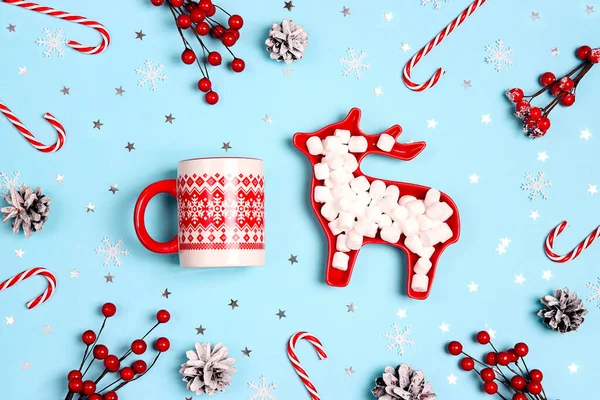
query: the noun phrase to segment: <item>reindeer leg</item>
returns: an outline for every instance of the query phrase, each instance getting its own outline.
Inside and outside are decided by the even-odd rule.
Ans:
[[[328,234],[329,247],[326,271],[326,281],[328,285],[338,287],[346,287],[350,282],[353,269],[360,250],[356,250],[346,253],[349,257],[348,266],[347,270],[343,271],[333,267],[333,257],[336,251],[335,236],[332,240]]]

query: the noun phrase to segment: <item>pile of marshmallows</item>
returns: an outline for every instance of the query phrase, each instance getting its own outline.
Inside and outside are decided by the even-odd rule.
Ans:
[[[335,268],[344,271],[348,269],[349,256],[345,253],[361,248],[364,237],[375,238],[378,233],[383,241],[395,244],[400,241],[401,234],[405,235],[404,244],[409,250],[420,257],[417,261],[411,287],[414,291],[423,292],[427,291],[429,280],[427,274],[432,266],[430,259],[434,252],[435,244],[447,242],[453,235],[452,229],[444,222],[454,213],[452,209],[446,202],[440,202],[440,192],[435,189],[430,189],[423,200],[410,195],[400,196],[399,188],[393,185],[387,186],[382,180],[375,180],[370,184],[365,176],[352,174],[358,169],[358,161],[352,153],[365,153],[368,145],[366,138],[362,136],[352,136],[349,130],[336,129],[333,135],[322,140],[316,136],[310,137],[306,143],[310,155],[323,155],[321,162],[314,164],[314,174],[316,179],[325,183],[314,188],[314,201],[323,204],[320,210],[321,215],[328,221],[329,228],[336,238],[336,251],[331,265]],[[377,143],[378,148],[387,152],[391,151],[396,142],[394,138],[387,134],[381,134]]]

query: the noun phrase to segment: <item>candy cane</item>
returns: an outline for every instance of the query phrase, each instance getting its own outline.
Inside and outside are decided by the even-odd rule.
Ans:
[[[305,339],[314,346],[320,358],[326,360],[327,356],[319,339],[306,332],[298,332],[291,337],[288,343],[288,347],[287,351],[294,368],[304,384],[313,400],[320,400],[316,388],[311,381],[306,372],[301,365],[298,358],[295,353],[295,349],[296,343],[300,340]]]
[[[45,145],[36,139],[33,135],[12,112],[9,108],[0,101],[0,112],[5,115],[8,119],[15,127],[28,141],[33,147],[42,152],[56,152],[64,145],[66,137],[66,133],[62,124],[50,113],[46,113],[44,117],[55,129],[58,135],[57,141],[51,145]]]
[[[4,290],[24,280],[36,275],[40,275],[45,277],[48,283],[46,290],[41,295],[27,303],[27,308],[31,309],[44,302],[51,297],[56,287],[56,278],[52,272],[42,267],[37,267],[24,271],[1,283],[0,284],[0,291]]]
[[[96,21],[90,20],[84,17],[75,15],[31,2],[18,0],[0,0],[0,1],[40,13],[49,15],[56,18],[62,19],[79,24],[90,27],[99,32],[102,38],[102,42],[97,46],[85,46],[74,40],[71,40],[66,44],[70,47],[84,54],[98,54],[104,51],[109,46],[111,38],[109,33],[103,25]]]
[[[476,0],[433,39],[416,54],[409,61],[405,66],[403,74],[403,81],[409,89],[420,92],[435,86],[445,71],[442,67],[438,68],[432,77],[423,84],[418,84],[413,81],[411,77],[411,69],[426,55],[457,27],[460,25],[483,4],[487,1],[485,0]]]
[[[555,253],[552,248],[554,241],[562,232],[567,226],[567,221],[563,221],[553,230],[548,234],[545,244],[545,251],[547,256],[553,261],[561,263],[567,262],[572,260],[579,256],[583,250],[590,246],[593,241],[600,236],[600,226],[591,233],[570,252],[562,256]]]

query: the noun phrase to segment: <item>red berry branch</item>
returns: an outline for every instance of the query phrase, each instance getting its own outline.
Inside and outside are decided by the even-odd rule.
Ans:
[[[68,392],[64,400],[73,400],[77,394],[77,400],[118,400],[117,391],[124,386],[142,377],[155,365],[161,353],[166,352],[170,346],[169,340],[163,336],[157,339],[154,346],[158,352],[149,367],[144,360],[138,359],[129,366],[123,366],[122,362],[131,354],[141,355],[147,351],[147,345],[144,339],[159,325],[170,321],[170,312],[161,309],[156,315],[157,323],[140,339],[134,340],[128,351],[120,358],[110,353],[108,347],[98,342],[108,319],[116,314],[116,306],[111,303],[105,303],[102,308],[104,319],[98,334],[91,330],[85,331],[82,336],[82,342],[87,345],[79,369],[70,371],[68,375]],[[95,360],[102,361],[104,368],[103,372],[94,380],[84,378]],[[98,384],[108,373],[118,373],[118,378],[98,391]],[[83,367],[90,358],[87,368]]]
[[[543,375],[539,369],[529,369],[525,361],[525,357],[530,352],[526,343],[518,343],[512,348],[505,351],[498,351],[491,341],[490,333],[481,330],[476,336],[477,342],[482,345],[490,345],[493,351],[487,353],[482,362],[464,352],[462,344],[457,341],[450,342],[447,347],[448,352],[454,356],[464,355],[459,364],[462,370],[475,372],[483,382],[483,390],[490,395],[496,395],[504,400],[547,400],[546,394],[542,385]],[[480,367],[477,370],[476,364]]]
[[[174,18],[176,26],[183,42],[185,48],[181,56],[182,62],[189,65],[196,62],[203,76],[198,82],[198,89],[205,93],[205,99],[207,103],[213,105],[217,103],[219,99],[217,92],[213,91],[208,69],[208,65],[217,66],[222,63],[222,55],[217,51],[211,51],[207,46],[202,38],[210,34],[221,42],[232,57],[230,66],[233,71],[239,73],[245,69],[245,63],[243,59],[237,58],[230,48],[235,45],[240,36],[240,31],[244,22],[242,17],[236,14],[232,15],[219,6],[213,4],[211,0],[200,0],[199,2],[186,0],[166,0],[167,4]],[[190,31],[198,41],[202,50],[202,57],[198,57],[191,45],[184,35],[184,31]],[[218,9],[228,15],[228,29],[213,18]],[[166,4],[164,0],[151,0],[152,5],[159,6]]]
[[[577,57],[584,62],[561,78],[557,80],[555,74],[551,72],[546,72],[541,75],[540,82],[543,87],[542,89],[530,96],[525,96],[523,90],[519,88],[510,89],[506,94],[510,101],[516,104],[516,110],[515,115],[523,121],[523,131],[527,136],[534,139],[544,136],[547,132],[551,125],[549,114],[559,103],[567,108],[574,104],[576,99],[575,92],[578,85],[581,80],[589,71],[594,65],[600,62],[600,48],[592,49],[586,45],[578,48],[576,52]],[[532,106],[532,100],[548,90],[554,98],[543,108]]]

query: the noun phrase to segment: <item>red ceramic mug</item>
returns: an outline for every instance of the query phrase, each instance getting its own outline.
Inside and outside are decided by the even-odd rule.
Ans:
[[[179,163],[177,178],[153,183],[143,190],[139,197],[134,210],[134,226],[140,242],[148,249],[157,253],[179,253],[180,265],[185,268],[252,266],[264,265],[265,257],[264,213],[264,169],[262,160],[250,158],[223,157],[184,160]],[[159,193],[168,193],[177,199],[178,211],[178,236],[165,243],[158,242],[151,238],[145,226],[144,219],[146,208],[150,200]]]

